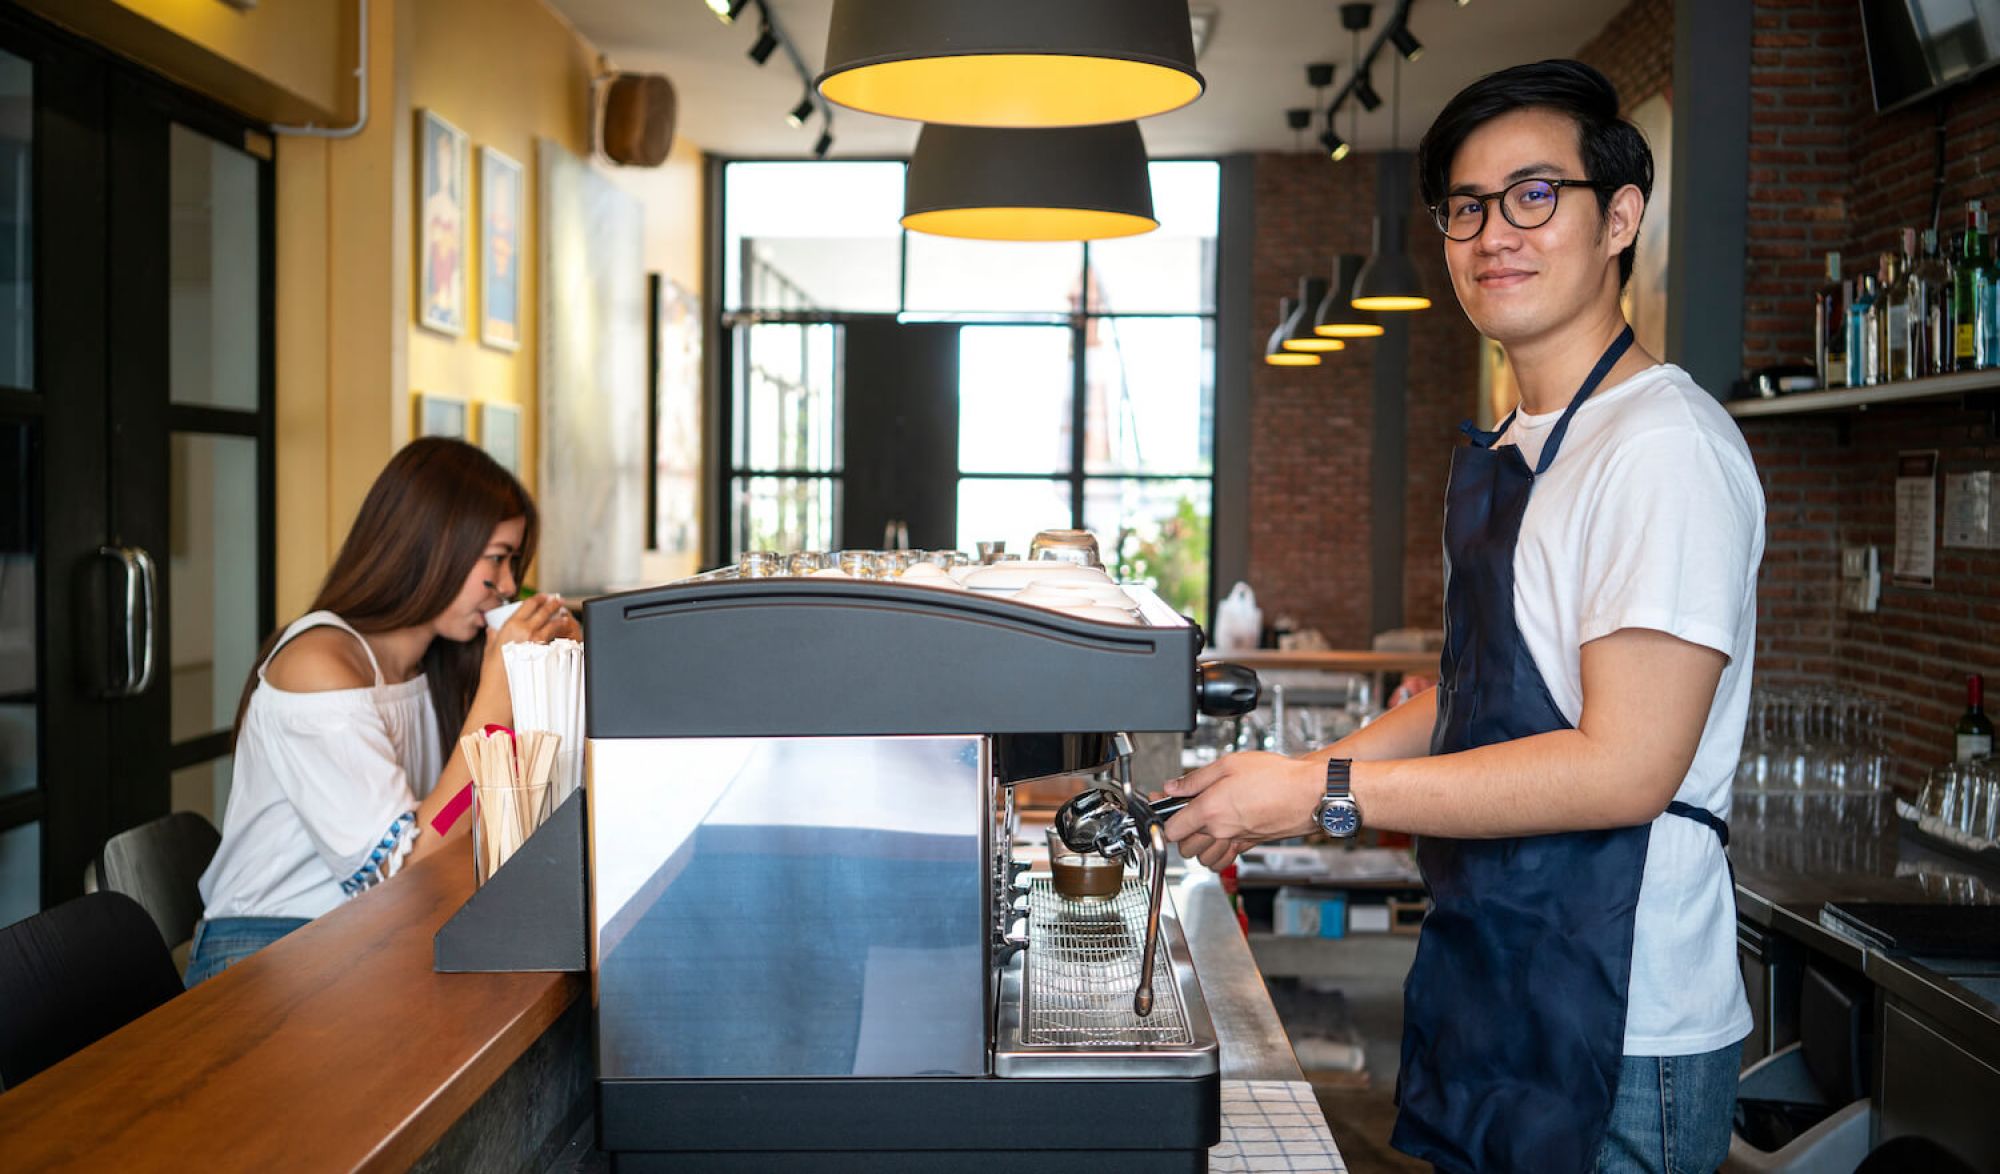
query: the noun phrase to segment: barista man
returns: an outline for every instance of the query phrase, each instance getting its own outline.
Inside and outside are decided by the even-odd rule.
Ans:
[[[1651,153],[1602,74],[1575,61],[1550,61],[1490,74],[1456,95],[1429,130],[1416,156],[1423,198],[1433,211],[1455,293],[1475,328],[1504,346],[1522,395],[1519,412],[1454,452],[1445,511],[1446,635],[1439,685],[1330,747],[1300,758],[1253,752],[1229,756],[1169,784],[1169,793],[1197,796],[1166,828],[1185,853],[1220,869],[1248,845],[1321,827],[1339,837],[1368,826],[1417,834],[1419,861],[1433,902],[1408,979],[1395,1147],[1448,1171],[1709,1171],[1726,1155],[1741,1041],[1752,1025],[1736,962],[1725,822],[1751,685],[1756,579],[1763,546],[1763,498],[1747,447],[1729,416],[1688,374],[1635,346],[1619,302],[1653,178]]]

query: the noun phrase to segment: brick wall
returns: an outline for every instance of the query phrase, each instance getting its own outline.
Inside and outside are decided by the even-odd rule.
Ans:
[[[1767,551],[1760,583],[1758,676],[1773,684],[1839,683],[1883,700],[1900,782],[1907,786],[1951,750],[1949,726],[1963,706],[1963,674],[2000,672],[2000,553],[1939,550],[1935,590],[1885,586],[1878,614],[1850,615],[1839,608],[1837,582],[1842,545],[1875,545],[1886,567],[1894,546],[1893,485],[1895,456],[1900,450],[1937,449],[1944,472],[2000,467],[2000,444],[1987,414],[1947,401],[1844,416],[1745,420],[1744,429],[1765,484],[1768,516]],[[1940,224],[1956,230],[1965,198],[2000,201],[2000,77],[1984,80],[1919,106],[1879,117],[1873,111],[1857,6],[1849,0],[1754,0],[1744,367],[1808,359],[1812,349],[1811,300],[1828,250],[1841,250],[1849,274],[1872,264],[1877,253],[1898,243],[1899,228],[1930,224],[1937,122],[1942,108],[1947,138]],[[1637,0],[1585,51],[1624,88],[1630,79],[1671,75],[1671,36],[1638,39],[1617,34],[1660,19],[1665,0]]]
[[[1576,58],[1599,69],[1613,84],[1626,111],[1657,94],[1671,94],[1672,73],[1673,0],[1635,0],[1574,54]]]
[[[1337,165],[1310,153],[1260,155],[1255,159],[1254,336],[1258,353],[1251,381],[1251,412],[1249,578],[1269,623],[1282,614],[1321,631],[1337,647],[1366,648],[1372,635],[1370,494],[1374,341],[1360,340],[1312,368],[1273,368],[1261,362],[1261,345],[1273,327],[1279,298],[1296,294],[1300,275],[1330,276],[1335,254],[1370,252],[1379,158],[1357,154]],[[1441,528],[1444,485],[1455,423],[1471,413],[1477,387],[1477,337],[1455,305],[1437,245],[1413,214],[1410,240],[1435,306],[1407,317],[1411,331],[1406,464],[1405,617],[1412,626],[1437,626],[1442,610]]]

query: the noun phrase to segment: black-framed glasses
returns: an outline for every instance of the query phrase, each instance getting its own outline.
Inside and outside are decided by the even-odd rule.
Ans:
[[[1601,190],[1605,185],[1589,179],[1529,178],[1516,181],[1500,191],[1485,193],[1460,193],[1452,195],[1430,208],[1435,225],[1450,240],[1463,242],[1475,239],[1485,227],[1488,202],[1498,201],[1503,217],[1516,229],[1529,230],[1544,226],[1554,216],[1561,188],[1573,187]]]

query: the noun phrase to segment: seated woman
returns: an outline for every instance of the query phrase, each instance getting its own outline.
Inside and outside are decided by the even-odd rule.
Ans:
[[[441,837],[432,821],[470,779],[457,739],[490,723],[512,725],[512,708],[501,650],[505,643],[579,636],[576,621],[551,594],[531,598],[493,632],[483,614],[511,599],[535,549],[537,522],[535,506],[520,482],[483,452],[461,441],[425,437],[398,451],[374,483],[309,612],[268,642],[246,684],[238,714],[233,779],[218,852],[198,884],[207,910],[193,937],[186,982],[191,987],[383,880],[470,826],[464,818]]]

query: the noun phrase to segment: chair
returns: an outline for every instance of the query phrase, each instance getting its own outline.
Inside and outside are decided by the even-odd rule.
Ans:
[[[172,949],[190,940],[204,908],[197,884],[219,845],[220,835],[206,819],[193,812],[177,812],[114,835],[106,843],[85,876],[85,891],[113,891],[133,898],[150,914],[162,938]]]
[[[151,918],[137,902],[118,892],[89,893],[0,930],[0,1088],[12,1087],[175,997],[183,989],[170,955]]]
[[[1736,1128],[1722,1170],[1736,1174],[1851,1174],[1869,1152],[1872,1106],[1866,1086],[1866,1022],[1870,993],[1864,985],[1846,982],[1809,964],[1804,968],[1799,1003],[1799,1040],[1746,1069],[1740,1077]]]

